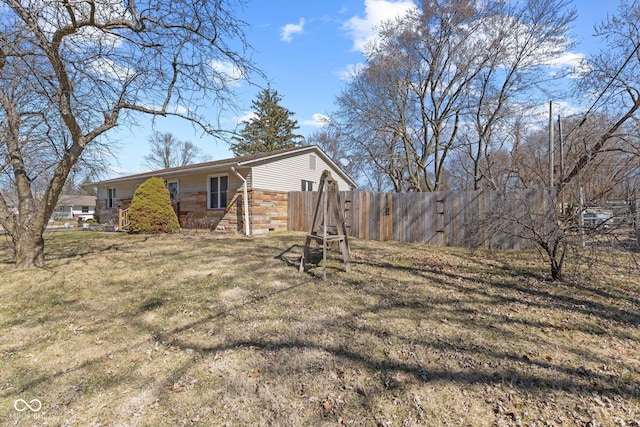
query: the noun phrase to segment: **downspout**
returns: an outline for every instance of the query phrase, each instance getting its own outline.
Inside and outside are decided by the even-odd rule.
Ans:
[[[232,166],[231,169],[236,175],[236,176],[242,180],[243,184],[243,207],[245,219],[245,235],[250,236],[249,212],[248,207],[247,182],[242,175],[237,172],[234,166]]]

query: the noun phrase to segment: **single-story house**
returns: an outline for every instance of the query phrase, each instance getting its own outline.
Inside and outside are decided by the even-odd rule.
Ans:
[[[94,219],[96,204],[96,196],[84,195],[63,195],[59,196],[58,201],[51,216],[50,221],[59,220],[76,220],[80,219],[84,221]],[[7,191],[5,188],[2,192],[2,194],[11,214],[19,215],[18,206],[18,198],[16,193]],[[40,195],[35,195],[37,203],[40,203]]]
[[[106,180],[96,183],[98,193],[97,212],[100,223],[118,224],[124,210],[129,207],[136,188],[149,177],[159,177],[165,181],[182,228],[204,228],[212,230],[230,230],[252,235],[266,233],[272,230],[287,230],[287,200],[289,191],[316,191],[323,171],[329,170],[342,191],[356,188],[355,182],[317,146],[300,147],[148,172]]]
[[[96,196],[82,195],[60,195],[52,216],[52,219],[56,220],[69,219],[79,219],[84,221],[89,220],[94,218],[96,206]]]

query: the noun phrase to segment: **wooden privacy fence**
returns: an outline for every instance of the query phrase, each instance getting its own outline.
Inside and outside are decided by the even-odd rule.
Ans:
[[[517,229],[520,225],[531,221],[534,216],[545,221],[555,221],[554,204],[544,189],[520,192],[506,193],[494,191],[443,192],[425,193],[379,193],[355,191],[340,191],[340,198],[345,214],[345,220],[349,236],[370,240],[407,242],[449,246],[476,247],[485,247],[505,249],[517,249],[530,247],[531,243],[522,230]],[[311,225],[314,202],[317,192],[289,192],[288,201],[288,230],[293,231],[308,231]]]

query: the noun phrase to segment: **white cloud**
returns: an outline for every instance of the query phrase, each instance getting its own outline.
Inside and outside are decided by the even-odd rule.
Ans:
[[[569,70],[569,78],[578,78],[588,72],[589,72],[589,67],[585,55],[580,53],[565,52],[565,54],[549,61],[548,65],[554,69],[560,69]]]
[[[236,87],[241,85],[241,83],[244,78],[244,74],[242,69],[236,66],[232,63],[223,61],[213,60],[210,64],[211,67],[216,74],[213,78],[221,80],[225,84]]]
[[[300,17],[298,24],[288,24],[281,28],[281,36],[280,40],[289,43],[292,41],[292,36],[295,34],[302,34],[304,30],[305,19]]]
[[[317,127],[322,127],[330,123],[330,119],[328,116],[318,113],[312,115],[312,119],[303,121],[300,123],[303,125]]]
[[[106,57],[98,57],[89,63],[89,67],[96,73],[103,77],[108,77],[124,82],[128,77],[134,73],[130,68],[120,65],[111,59]]]
[[[245,122],[247,122],[256,117],[257,117],[255,112],[253,111],[247,111],[241,116],[236,116],[234,119],[237,125],[239,125]]]
[[[335,72],[341,81],[346,82],[351,82],[362,70],[366,68],[366,64],[362,63],[357,63],[355,64],[349,64],[342,70]]]
[[[367,44],[376,38],[376,33],[375,28],[384,22],[405,14],[416,7],[413,1],[409,0],[391,1],[393,0],[365,0],[365,12],[364,17],[356,16],[352,17],[345,23],[343,27],[353,41],[353,50],[363,51]]]
[[[189,113],[189,108],[185,106],[179,105],[174,105],[168,108],[170,112],[181,115],[187,115],[185,114]]]

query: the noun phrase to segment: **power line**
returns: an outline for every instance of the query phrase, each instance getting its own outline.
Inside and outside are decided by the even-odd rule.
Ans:
[[[603,91],[601,91],[597,98],[591,106],[587,111],[584,116],[580,123],[569,132],[565,137],[566,140],[572,133],[583,125],[586,121],[593,110],[604,95],[609,89],[614,82],[618,77],[623,70],[633,58],[636,54],[640,48],[640,43],[637,43],[634,49],[612,78],[609,81]]]

